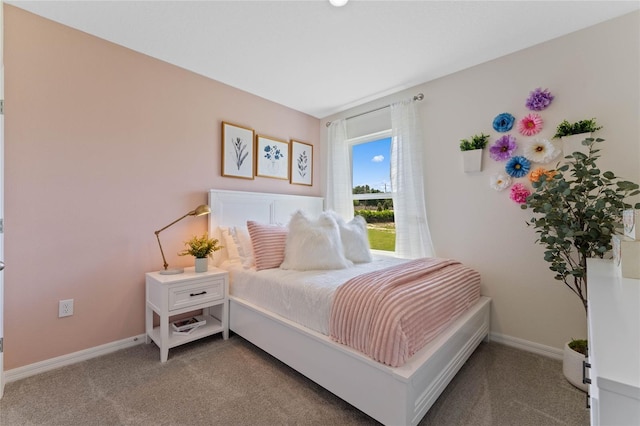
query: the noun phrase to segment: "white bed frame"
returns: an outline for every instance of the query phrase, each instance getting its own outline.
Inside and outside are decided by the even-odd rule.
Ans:
[[[329,337],[304,327],[236,297],[230,296],[230,326],[231,330],[375,419],[386,425],[414,425],[418,423],[483,339],[488,339],[490,315],[490,298],[484,297],[435,339],[417,353],[404,366],[392,368],[377,362],[358,352],[332,341]],[[323,210],[323,198],[314,197],[218,190],[210,190],[209,195],[210,214],[209,232],[213,235],[219,226],[246,226],[247,219],[266,223],[287,223],[292,213],[301,208],[312,216]]]

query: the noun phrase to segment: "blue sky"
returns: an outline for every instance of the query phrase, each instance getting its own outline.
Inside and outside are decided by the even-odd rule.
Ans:
[[[378,141],[354,145],[352,150],[353,168],[353,186],[363,185],[367,184],[373,188],[384,192],[386,183],[386,191],[390,191],[390,148],[391,138],[386,138]]]

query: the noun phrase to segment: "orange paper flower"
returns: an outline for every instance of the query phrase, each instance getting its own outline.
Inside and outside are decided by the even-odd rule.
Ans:
[[[546,176],[546,180],[549,180],[553,178],[553,177],[556,173],[557,172],[553,170],[547,171],[546,169],[542,168],[538,168],[534,170],[529,174],[529,179],[531,182],[535,182],[539,181],[541,176],[544,175]]]

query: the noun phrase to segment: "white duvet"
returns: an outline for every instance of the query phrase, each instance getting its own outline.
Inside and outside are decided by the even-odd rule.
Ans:
[[[226,262],[220,267],[230,272],[230,295],[247,301],[277,314],[285,318],[324,334],[328,336],[331,306],[336,289],[351,278],[360,274],[382,269],[406,262],[408,260],[381,255],[374,255],[373,261],[369,263],[358,264],[345,269],[325,271],[305,271],[285,270],[277,268],[258,271],[251,269],[244,269],[239,262]]]

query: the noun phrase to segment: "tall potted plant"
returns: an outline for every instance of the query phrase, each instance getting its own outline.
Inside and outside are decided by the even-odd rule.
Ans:
[[[625,202],[626,198],[640,193],[638,184],[623,180],[610,171],[602,172],[597,166],[596,161],[599,157],[599,150],[594,145],[605,140],[588,138],[582,142],[588,149],[588,153],[574,152],[565,158],[568,162],[549,175],[542,174],[539,181],[533,183],[534,191],[522,206],[523,209],[531,208],[536,215],[526,224],[533,227],[539,236],[537,241],[545,247],[544,258],[549,264],[549,269],[555,272],[555,279],[563,282],[580,300],[587,316],[587,299],[588,293],[586,267],[587,258],[601,258],[612,249],[611,237],[616,230],[622,227],[622,209],[633,207]],[[580,377],[579,383],[575,383],[573,377],[567,377],[571,383],[577,386],[581,381],[581,364],[577,367]],[[565,374],[575,371],[576,367],[562,365]],[[636,203],[635,208],[640,208],[640,203]]]

